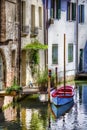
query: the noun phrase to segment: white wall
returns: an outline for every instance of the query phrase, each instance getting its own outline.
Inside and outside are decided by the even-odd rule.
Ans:
[[[75,51],[76,45],[76,21],[68,22],[66,19],[66,11],[62,11],[61,14],[61,19],[59,20],[54,19],[54,24],[52,24],[49,26],[48,33],[48,43],[49,47],[47,48],[49,48],[48,53],[48,67],[51,68],[55,69],[55,67],[58,67],[58,71],[60,76],[64,75],[63,74],[63,65],[64,65],[63,63],[64,59],[63,55],[64,51],[63,47],[64,45],[64,32],[66,35],[66,75],[74,75],[75,73],[75,56],[76,58],[75,54],[76,50]],[[79,45],[78,46],[78,50],[79,52],[80,48],[84,48],[86,40],[87,40],[87,14],[86,16],[87,8],[87,4],[86,2],[85,9],[85,23],[81,24],[79,24],[78,33],[78,38],[79,36],[78,41]],[[52,44],[58,44],[58,65],[52,65]],[[74,58],[73,62],[69,63],[68,62],[68,43],[73,43],[74,47],[73,45],[74,53]],[[48,13],[50,12],[48,9]],[[80,3],[81,5],[81,2]],[[49,17],[49,14],[48,15]]]

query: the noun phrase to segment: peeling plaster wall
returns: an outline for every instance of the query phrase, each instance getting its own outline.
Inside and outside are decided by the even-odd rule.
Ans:
[[[25,8],[26,13],[24,14],[26,14],[25,21],[25,25],[29,26],[29,33],[26,37],[22,37],[22,48],[27,44],[28,44],[33,40],[36,38],[37,39],[42,43],[44,43],[44,30],[43,21],[44,23],[43,16],[43,4],[42,0],[25,0],[26,2],[26,10]],[[31,33],[31,16],[32,18],[31,13],[31,5],[35,5],[35,26],[38,27],[38,35],[34,38],[32,38],[30,37]],[[29,82],[29,81],[36,82],[34,81],[33,80],[31,75],[31,71],[29,65],[27,64],[29,60],[27,55],[26,60],[26,84],[30,83]],[[40,66],[39,66],[41,70],[44,68],[44,62],[45,64],[44,59],[44,51],[40,51]],[[42,26],[40,29],[39,24],[39,18],[38,7],[42,7]]]
[[[0,43],[0,49],[1,49],[3,53],[2,54],[5,61],[5,66],[4,64],[5,69],[5,73],[6,81],[2,81],[7,83],[3,83],[7,86],[5,87],[10,86],[11,86],[14,79],[15,70],[15,66],[13,69],[12,66],[12,50],[15,50],[17,52],[17,37],[18,27],[17,27],[15,22],[17,21],[15,21],[16,17],[16,0],[10,0],[12,1],[8,0],[10,1],[5,1],[5,14],[7,15],[3,15],[5,16],[1,19],[3,23],[4,19],[7,21],[5,21],[6,27],[5,25],[6,35],[6,40],[5,38],[4,42]],[[16,55],[17,58],[17,53]],[[16,64],[16,61],[15,62]]]

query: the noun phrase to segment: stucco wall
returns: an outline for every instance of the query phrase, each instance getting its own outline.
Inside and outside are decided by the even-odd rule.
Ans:
[[[39,40],[43,45],[44,43],[44,32],[43,21],[44,23],[43,16],[43,5],[42,0],[26,0],[26,8],[25,12],[26,10],[25,15],[26,13],[25,17],[26,15],[25,20],[25,25],[28,26],[29,26],[29,32],[27,36],[23,37],[22,38],[22,48],[27,44],[31,43],[31,41],[35,39],[35,38]],[[35,26],[38,27],[38,34],[36,37],[32,37],[31,39],[31,16],[32,18],[31,13],[31,5],[35,5]],[[27,55],[26,58],[26,84],[30,83],[28,82],[30,81],[34,82],[32,78],[31,71],[29,65],[27,64],[29,60]],[[42,51],[40,51],[40,67],[41,71],[43,67],[44,69],[44,52]],[[39,16],[38,7],[41,7],[42,9],[42,26],[43,27],[39,28]],[[28,54],[27,52],[26,54]]]
[[[58,19],[54,19],[54,24],[51,24],[48,29],[48,43],[49,47],[47,48],[49,48],[48,53],[48,67],[54,69],[56,68],[54,67],[58,67],[58,73],[60,77],[63,77],[64,59],[63,54],[64,56],[64,32],[66,35],[66,75],[68,76],[73,75],[74,77],[75,72],[76,50],[76,21],[72,21],[70,22],[66,20],[67,11],[67,7],[66,4],[67,4],[65,0],[62,0],[61,7],[61,19],[57,20]],[[78,5],[80,4],[84,4],[85,5],[85,9],[84,14],[85,14],[84,19],[85,17],[85,22],[82,24],[79,23],[78,26],[78,58],[79,60],[79,55],[80,49],[84,48],[85,45],[87,40],[87,13],[86,15],[87,9],[87,4],[86,2],[82,3],[82,1],[77,1],[79,2]],[[52,65],[52,44],[58,44],[58,65]],[[73,62],[69,63],[68,62],[68,45],[69,43],[73,43],[74,50],[73,51],[74,57]],[[50,17],[50,7],[48,7],[48,17]],[[72,2],[77,2],[74,0],[72,0]]]

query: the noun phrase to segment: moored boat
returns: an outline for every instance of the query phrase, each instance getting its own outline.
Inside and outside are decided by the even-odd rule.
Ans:
[[[68,103],[72,101],[73,100],[74,92],[74,88],[71,86],[64,86],[66,87],[62,87],[58,89],[54,89],[56,90],[51,93],[52,103],[54,103],[56,105],[63,105]]]
[[[74,104],[74,100],[72,100],[72,101],[67,104],[66,104],[62,106],[58,107],[53,104],[51,104],[51,111],[54,116],[55,119],[59,118],[61,116],[65,115],[65,113],[69,112],[71,108],[72,108]]]

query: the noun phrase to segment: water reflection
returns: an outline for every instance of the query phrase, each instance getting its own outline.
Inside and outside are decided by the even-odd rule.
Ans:
[[[86,130],[87,128],[87,98],[86,100],[87,94],[87,85],[85,84],[76,84],[75,94],[74,98],[74,102],[72,102],[65,107],[63,106],[61,110],[61,107],[56,109],[56,107],[51,104],[52,105],[45,103],[40,103],[38,99],[39,98],[34,99],[30,97],[28,97],[21,102],[17,103],[13,103],[12,101],[13,101],[12,97],[4,97],[3,106],[5,106],[7,107],[3,110],[5,111],[0,112],[0,130],[38,130]],[[55,113],[54,111],[55,109]],[[8,105],[9,104],[11,105]]]

